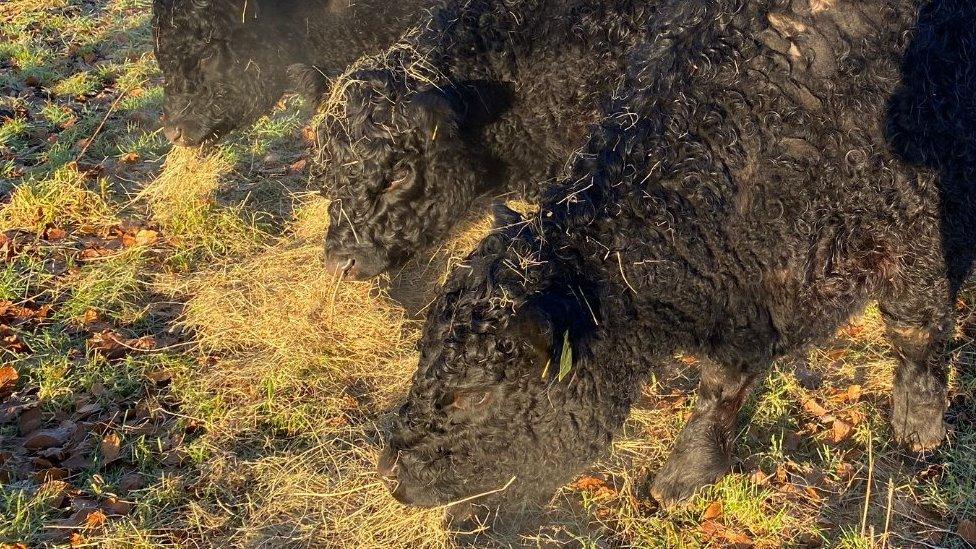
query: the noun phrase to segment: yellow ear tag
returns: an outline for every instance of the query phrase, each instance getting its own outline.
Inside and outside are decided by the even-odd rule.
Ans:
[[[568,330],[564,332],[563,348],[562,348],[558,373],[557,380],[561,382],[570,372],[572,368],[573,362],[572,348],[569,336],[569,332]]]

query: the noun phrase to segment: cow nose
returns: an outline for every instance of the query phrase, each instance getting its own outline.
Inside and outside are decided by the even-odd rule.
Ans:
[[[340,275],[347,279],[362,281],[368,280],[385,272],[389,266],[389,262],[382,250],[367,247],[357,248],[345,248],[327,245],[324,256],[325,267],[330,272]]]
[[[377,471],[381,478],[388,483],[396,482],[399,468],[400,451],[392,452],[387,451],[382,453],[378,461],[377,467]]]
[[[324,257],[325,266],[328,271],[345,278],[357,279],[357,262],[356,257],[338,254],[333,255],[329,254]]]
[[[179,126],[175,125],[166,125],[163,129],[163,133],[166,138],[172,143],[177,144],[181,144],[183,136],[183,128]]]

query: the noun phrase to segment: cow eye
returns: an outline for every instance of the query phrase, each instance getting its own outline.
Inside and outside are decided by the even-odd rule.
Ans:
[[[413,174],[412,170],[407,166],[400,164],[394,168],[391,174],[389,182],[384,192],[390,192],[403,187],[407,183],[409,182]]]
[[[479,409],[484,407],[491,403],[493,399],[493,392],[489,390],[459,390],[447,393],[441,401],[442,407],[448,410],[465,411],[469,411]]]
[[[208,72],[216,72],[226,65],[226,54],[221,46],[214,46],[205,51],[198,61],[198,68],[203,71]]]

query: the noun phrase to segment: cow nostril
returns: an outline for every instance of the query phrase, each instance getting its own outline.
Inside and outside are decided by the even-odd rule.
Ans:
[[[169,125],[164,126],[163,132],[166,138],[172,143],[177,144],[181,144],[181,140],[183,136],[183,128],[179,126]]]
[[[330,259],[327,253],[326,258],[326,263],[331,266],[331,270],[338,276],[347,277],[353,276],[355,272],[355,267],[357,262],[355,258],[351,257],[343,257],[341,256]]]
[[[397,475],[399,468],[399,464],[400,452],[398,451],[392,454],[388,453],[384,453],[380,458],[377,465],[377,471],[382,478],[387,481],[394,481],[397,479]]]

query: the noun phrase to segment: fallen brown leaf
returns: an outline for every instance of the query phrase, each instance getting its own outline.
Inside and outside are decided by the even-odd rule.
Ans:
[[[302,159],[295,162],[288,167],[288,172],[295,174],[303,172],[305,170],[307,163],[307,159]]]
[[[837,465],[836,473],[840,479],[845,481],[850,479],[854,475],[855,471],[853,466],[847,462],[842,462]]]
[[[119,482],[119,488],[122,492],[127,493],[136,490],[141,489],[145,484],[142,476],[137,473],[129,473],[122,477]]]
[[[38,490],[38,495],[44,499],[48,500],[49,504],[54,507],[61,507],[67,497],[70,486],[67,482],[59,479],[46,482],[41,485]]]
[[[782,464],[777,466],[775,473],[775,477],[778,482],[782,484],[787,482],[788,478],[788,472],[786,468]]]
[[[50,482],[59,481],[67,478],[69,474],[67,470],[60,468],[49,468],[33,473],[32,480],[36,483],[40,484]]]
[[[843,349],[833,349],[826,352],[827,356],[833,361],[841,360],[847,356],[849,350],[841,348]]]
[[[714,501],[708,505],[708,506],[705,510],[701,520],[704,521],[714,520],[723,517],[723,505],[721,501]]]
[[[130,152],[123,155],[119,159],[121,163],[126,164],[135,164],[140,161],[140,157],[138,153]]]
[[[86,538],[77,532],[73,532],[70,536],[69,541],[69,546],[73,549],[80,548],[86,545],[88,542]]]
[[[976,545],[976,523],[969,519],[965,519],[958,524],[956,532],[959,537],[971,545]]]
[[[832,424],[831,439],[832,442],[837,443],[844,441],[849,437],[853,429],[853,427],[848,423],[839,419],[835,419]]]
[[[99,320],[99,314],[97,310],[93,309],[87,309],[80,319],[83,325],[88,325],[93,323]]]
[[[41,426],[42,420],[41,410],[40,407],[34,407],[24,411],[19,418],[19,429],[21,436],[25,436],[37,430]]]
[[[702,523],[699,529],[706,538],[707,541],[720,542],[721,546],[734,547],[738,549],[744,549],[755,546],[753,540],[747,536],[741,533],[731,529],[718,522],[713,520],[709,520]]]
[[[84,520],[84,526],[90,528],[95,528],[103,526],[107,521],[107,517],[103,511],[97,509],[88,513]]]
[[[805,494],[813,501],[818,502],[822,499],[818,491],[814,487],[808,486],[804,488]]]
[[[804,401],[802,405],[804,410],[817,418],[821,418],[828,415],[828,411],[814,398],[809,398]]]
[[[42,238],[47,241],[52,242],[62,240],[67,237],[67,231],[57,227],[49,227],[43,232]]]
[[[15,369],[12,366],[6,365],[0,368],[0,394],[3,394],[5,391],[12,390],[19,377]]]
[[[89,403],[83,405],[76,410],[77,419],[84,419],[88,417],[101,411],[103,407],[97,403]]]
[[[100,451],[102,458],[102,464],[106,465],[111,463],[118,459],[120,454],[120,446],[121,442],[119,436],[113,432],[104,436],[100,444]]]
[[[158,232],[153,230],[141,229],[135,234],[135,243],[139,246],[150,246],[156,243],[158,239]]]
[[[750,477],[751,482],[756,485],[761,486],[768,484],[769,480],[771,476],[766,474],[761,470],[756,470]]]
[[[62,461],[61,466],[71,471],[86,469],[92,466],[91,460],[87,458],[84,451],[76,451],[66,460]]]
[[[151,336],[144,336],[139,338],[127,339],[120,334],[112,330],[104,330],[93,335],[88,341],[89,348],[98,352],[107,358],[112,359],[118,359],[123,357],[133,351],[148,351],[154,349],[156,346],[155,338]]]
[[[62,427],[37,431],[26,438],[23,443],[24,448],[30,450],[45,449],[63,445],[68,439],[74,428],[73,423],[70,429]]]
[[[862,386],[854,384],[850,386],[846,389],[841,391],[837,391],[832,395],[831,400],[838,402],[856,402],[860,400],[862,393]]]
[[[120,500],[114,497],[110,497],[103,503],[103,507],[110,515],[127,515],[131,510],[133,506],[131,503]]]

